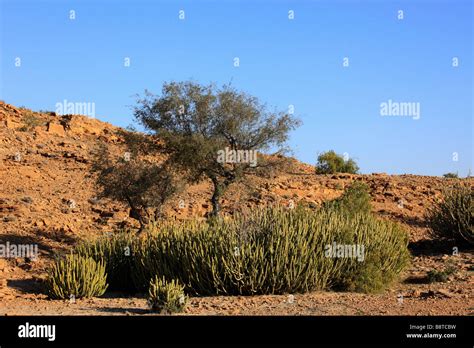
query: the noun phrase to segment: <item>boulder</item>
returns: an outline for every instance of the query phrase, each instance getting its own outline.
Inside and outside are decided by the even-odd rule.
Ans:
[[[59,124],[51,122],[50,121],[47,125],[47,132],[53,134],[55,134],[63,136],[65,135],[65,131],[63,126]]]

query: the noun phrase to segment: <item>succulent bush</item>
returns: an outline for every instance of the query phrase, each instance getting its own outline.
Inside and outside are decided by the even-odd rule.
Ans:
[[[187,287],[188,291],[200,295],[228,294],[233,295],[247,295],[269,293],[303,292],[315,288],[323,288],[334,271],[333,260],[325,258],[323,246],[325,242],[329,243],[329,233],[323,233],[324,226],[318,225],[316,220],[304,214],[302,210],[292,213],[279,209],[264,211],[257,211],[250,217],[240,216],[233,220],[214,220],[211,224],[203,223],[192,223],[176,226],[169,226],[147,240],[147,245],[139,250],[143,251],[142,259],[143,269],[149,271],[143,281],[153,275],[163,275],[169,278],[176,277]]]
[[[49,296],[54,299],[69,299],[72,295],[76,298],[86,298],[103,295],[107,289],[105,267],[104,262],[96,262],[94,259],[74,254],[70,254],[56,260],[48,271],[48,276],[46,280],[46,286]]]
[[[356,258],[345,258],[344,265],[333,283],[333,288],[337,290],[364,292],[376,292],[381,290],[394,281],[409,263],[410,255],[407,247],[409,240],[408,235],[404,229],[399,224],[389,221],[378,219],[369,214],[356,214],[350,218],[350,222],[351,228],[345,229],[343,233],[338,235],[339,244],[363,246],[363,260]]]
[[[162,313],[178,313],[184,311],[187,302],[187,298],[184,293],[184,287],[176,281],[174,280],[167,282],[165,278],[156,277],[150,281],[148,301],[152,310]]]
[[[137,287],[143,288],[151,278],[158,276],[178,280],[183,284],[188,292],[197,295],[214,295],[218,294],[239,295],[297,293],[318,289],[334,288],[361,291],[374,291],[382,288],[396,278],[406,265],[409,258],[407,233],[398,225],[392,222],[378,220],[369,214],[358,214],[351,216],[336,209],[325,209],[315,212],[299,207],[290,211],[279,208],[272,208],[254,211],[250,216],[239,215],[230,220],[215,219],[212,223],[192,222],[162,227],[158,233],[150,234],[138,249],[135,274]],[[325,255],[325,247],[334,243],[351,245],[358,244],[365,246],[365,258],[362,263],[349,258],[332,258]]]
[[[75,253],[84,257],[91,257],[97,262],[104,262],[107,274],[107,282],[110,290],[133,292],[137,290],[136,289],[132,276],[133,263],[135,262],[134,254],[135,248],[138,243],[131,233],[123,232],[114,234],[109,237],[103,237],[93,241],[88,241],[78,245],[75,249]]]
[[[278,207],[258,209],[246,215],[237,214],[231,218],[217,218],[206,221],[193,220],[182,222],[160,223],[149,227],[142,238],[129,234],[124,234],[80,246],[75,251],[80,255],[92,258],[106,266],[107,278],[113,289],[144,292],[150,289],[150,280],[175,280],[184,287],[187,293],[195,295],[244,295],[298,293],[319,289],[330,289],[368,292],[380,290],[397,278],[409,261],[408,234],[396,223],[377,219],[362,208],[350,214],[340,207],[347,203],[339,203],[337,208],[313,210],[300,206],[291,210]],[[327,248],[332,245],[363,246],[363,259],[328,255]],[[123,252],[125,246],[130,246],[130,256],[126,256]]]
[[[431,229],[433,235],[438,238],[448,239],[463,244],[469,243],[474,245],[474,190],[470,187],[460,185],[456,185],[444,191],[442,201],[434,204],[428,211],[426,218]]]

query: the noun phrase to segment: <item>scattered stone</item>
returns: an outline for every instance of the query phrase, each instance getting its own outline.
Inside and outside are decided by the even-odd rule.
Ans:
[[[15,212],[19,210],[19,207],[14,205],[10,205],[2,204],[0,202],[0,213],[3,212]]]
[[[439,289],[438,288],[437,293],[443,295],[445,297],[450,298],[456,295],[452,293],[449,290],[445,289]]]
[[[12,157],[15,162],[20,162],[22,161],[22,157],[20,153],[18,152],[14,154],[13,157]]]
[[[27,196],[24,197],[23,198],[22,196],[21,201],[28,204],[32,204],[33,203],[33,199],[31,197]]]
[[[100,217],[105,218],[112,218],[114,216],[114,212],[102,211],[100,213]]]
[[[17,221],[17,217],[13,216],[6,216],[3,218],[3,222],[12,222]]]
[[[420,293],[420,297],[422,298],[426,298],[435,297],[436,295],[436,293],[434,291],[430,290],[425,292]]]
[[[48,122],[47,127],[47,132],[52,134],[61,135],[65,136],[65,132],[64,127],[60,124],[55,123],[51,122]]]
[[[62,201],[67,205],[69,209],[74,209],[78,206],[77,205],[74,199],[64,199],[64,197]]]
[[[88,199],[88,202],[93,205],[99,204],[100,203],[100,199],[96,197],[95,197]]]
[[[48,152],[39,152],[40,155],[47,158],[57,158],[58,156],[56,154]]]

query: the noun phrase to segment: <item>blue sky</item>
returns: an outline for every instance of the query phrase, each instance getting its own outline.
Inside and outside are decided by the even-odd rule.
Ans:
[[[226,1],[123,1],[101,0],[62,1],[0,0],[1,45],[0,98],[8,103],[33,109],[55,110],[55,104],[64,100],[95,103],[97,118],[119,126],[128,126],[133,120],[130,106],[135,103],[134,95],[147,89],[158,94],[164,81],[192,80],[203,83],[229,83],[258,97],[269,105],[283,110],[294,104],[295,113],[303,122],[302,126],[291,134],[289,144],[298,159],[314,165],[318,152],[333,149],[357,159],[363,173],[381,172],[438,175],[452,171],[464,176],[473,169],[473,2],[469,0],[345,1],[252,0]],[[396,102],[411,102],[420,104],[420,118],[380,115],[380,104],[389,100]],[[130,57],[130,67],[123,66],[125,57]],[[234,57],[240,58],[240,67],[234,67]],[[343,67],[343,57],[349,58],[349,67]],[[184,10],[185,20],[179,20],[179,10]],[[16,57],[21,58],[21,67],[14,66]],[[457,57],[460,65],[452,67],[453,57]],[[69,19],[70,10],[75,10],[76,19]],[[294,19],[287,18],[290,10],[294,10]],[[398,19],[399,10],[403,11],[403,20]]]

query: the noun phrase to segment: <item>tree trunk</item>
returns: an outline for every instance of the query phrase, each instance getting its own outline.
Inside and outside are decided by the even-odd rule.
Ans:
[[[131,199],[127,198],[127,200],[130,206],[130,210],[129,217],[135,219],[139,222],[140,226],[138,233],[141,233],[146,226],[149,222],[149,217],[148,213],[145,208],[141,207],[136,207],[133,203]]]
[[[224,191],[224,189],[223,185],[219,183],[218,179],[214,177],[215,178],[211,178],[214,188],[213,194],[211,198],[212,210],[211,214],[210,212],[210,217],[216,217],[219,215],[221,207],[220,208],[220,203],[219,201]]]
[[[146,212],[143,208],[139,208],[131,207],[130,213],[129,215],[130,217],[135,219],[136,220],[140,223],[140,228],[138,232],[142,232],[145,227],[149,222],[149,218],[147,213]]]

